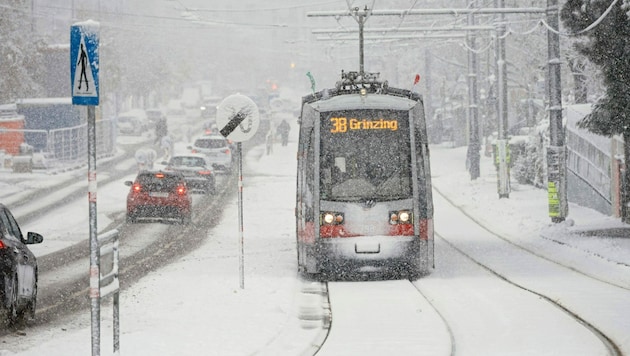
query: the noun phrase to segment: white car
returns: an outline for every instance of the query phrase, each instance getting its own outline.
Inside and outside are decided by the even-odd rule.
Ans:
[[[195,140],[192,146],[188,146],[192,153],[197,153],[205,155],[207,162],[218,170],[226,172],[231,172],[233,162],[232,159],[232,150],[227,139],[220,135],[209,135],[199,137]]]
[[[130,135],[139,136],[148,130],[149,126],[149,122],[146,114],[144,110],[132,110],[127,112],[121,113],[116,117],[116,123],[119,134],[124,135]]]

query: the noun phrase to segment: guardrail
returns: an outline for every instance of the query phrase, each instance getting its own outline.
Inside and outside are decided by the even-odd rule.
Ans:
[[[98,236],[100,269],[100,281],[99,285],[100,289],[100,299],[101,301],[111,295],[113,296],[113,347],[114,355],[120,355],[120,341],[119,337],[120,333],[119,316],[119,294],[120,286],[118,277],[119,273],[119,232],[115,229]],[[100,321],[99,319],[98,331],[92,334],[92,343],[100,345]],[[111,256],[111,259],[104,259],[105,256]]]

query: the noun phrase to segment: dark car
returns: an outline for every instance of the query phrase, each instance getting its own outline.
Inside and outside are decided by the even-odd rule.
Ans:
[[[183,224],[190,223],[192,215],[192,198],[182,173],[171,171],[140,171],[134,181],[126,181],[125,184],[131,187],[127,197],[127,221],[134,224],[139,218],[165,221],[174,219]]]
[[[186,182],[188,188],[192,191],[203,191],[204,193],[213,194],[216,188],[216,180],[215,175],[206,160],[205,156],[198,154],[189,154],[185,155],[175,155],[167,162],[163,162],[166,166],[165,170],[178,172],[182,173]]]
[[[6,315],[10,325],[21,323],[35,317],[37,293],[38,270],[36,258],[26,245],[40,243],[44,240],[42,235],[29,231],[24,239],[20,227],[8,208],[0,203],[0,297],[1,309]]]

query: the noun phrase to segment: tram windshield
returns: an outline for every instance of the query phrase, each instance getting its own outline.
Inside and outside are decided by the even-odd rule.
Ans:
[[[408,111],[382,110],[355,110],[322,114],[320,136],[320,196],[321,200],[338,201],[381,201],[405,199],[411,197],[411,155]]]

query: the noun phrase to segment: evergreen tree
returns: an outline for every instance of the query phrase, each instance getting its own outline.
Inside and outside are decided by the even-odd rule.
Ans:
[[[560,15],[564,25],[577,37],[582,40],[576,44],[576,49],[601,69],[606,93],[593,106],[592,113],[579,122],[579,126],[595,133],[608,136],[619,134],[624,139],[625,175],[624,179],[626,188],[622,198],[622,221],[630,223],[630,162],[630,20],[628,12],[630,8],[630,0],[569,0],[564,4]]]

